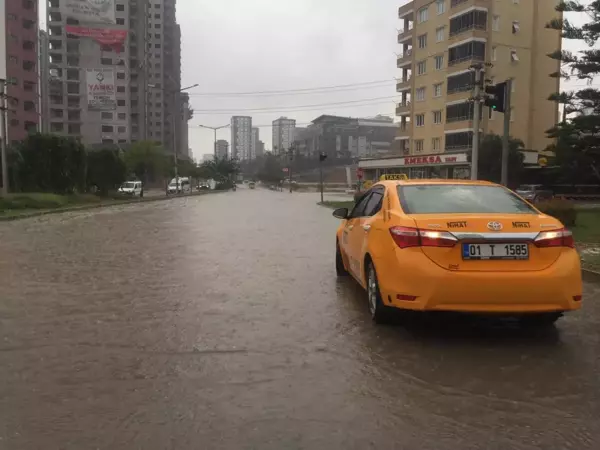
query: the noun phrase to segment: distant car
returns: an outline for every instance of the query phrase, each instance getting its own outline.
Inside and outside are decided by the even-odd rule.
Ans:
[[[533,203],[550,200],[554,197],[553,192],[542,185],[536,184],[531,185],[522,185],[518,187],[515,191],[516,193],[529,202]]]
[[[248,184],[250,189],[255,189],[255,182],[249,182]]]
[[[210,185],[207,181],[203,181],[198,184],[198,190],[208,190],[210,189]]]
[[[551,325],[565,312],[580,309],[582,301],[582,279],[580,261],[571,232],[557,219],[544,214],[503,186],[483,181],[443,180],[380,181],[361,196],[350,212],[346,207],[335,210],[333,215],[342,220],[336,235],[336,271],[339,276],[351,274],[366,291],[371,315],[376,322],[384,321],[388,312],[394,308],[424,311],[448,311],[496,314],[517,317],[523,325]]]
[[[167,189],[169,194],[176,194],[185,193],[186,191],[190,191],[190,182],[189,178],[185,177],[178,177],[177,179],[173,178],[169,184]]]
[[[141,181],[129,181],[122,184],[118,190],[120,194],[134,197],[137,196],[141,196],[143,187]]]

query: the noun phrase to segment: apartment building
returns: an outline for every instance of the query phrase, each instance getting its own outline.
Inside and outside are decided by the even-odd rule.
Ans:
[[[559,31],[546,29],[545,24],[561,15],[554,10],[557,1],[527,0],[414,0],[399,8],[400,30],[398,34],[400,49],[396,64],[401,73],[396,86],[401,99],[395,111],[401,125],[397,138],[402,156],[378,160],[361,161],[360,166],[367,170],[367,176],[374,178],[385,172],[406,173],[412,178],[468,178],[470,174],[469,155],[474,138],[472,101],[475,73],[471,66],[476,63],[485,64],[485,78],[492,84],[512,78],[512,104],[511,135],[523,140],[527,149],[543,150],[549,142],[544,133],[558,121],[558,106],[546,98],[559,89],[559,80],[548,75],[559,70],[559,63],[546,55],[562,47]],[[502,134],[504,116],[482,106],[480,133]]]
[[[231,158],[244,161],[250,159],[252,143],[252,118],[248,116],[233,116],[231,119]]]
[[[217,158],[221,159],[225,159],[228,157],[229,149],[229,143],[225,140],[217,140],[216,144],[216,152]]]
[[[254,159],[257,157],[258,147],[260,139],[260,132],[259,128],[253,127],[251,131],[251,144],[250,159]]]
[[[5,60],[6,74],[1,75],[7,79],[7,137],[8,143],[17,142],[25,138],[30,131],[37,131],[40,122],[39,107],[38,66],[38,34],[39,30],[38,17],[38,0],[9,0],[1,3],[5,8],[2,15],[4,35],[2,40],[5,44],[1,57]]]
[[[50,132],[81,138],[85,145],[126,144],[142,140],[159,141],[169,153],[176,147],[183,157],[187,154],[187,141],[179,137],[184,123],[183,105],[188,99],[180,95],[181,41],[180,31],[175,19],[175,0],[112,0],[115,11],[115,24],[83,23],[64,14],[66,0],[49,0],[47,11],[48,29],[48,71],[41,73],[41,83],[48,86],[47,108]],[[93,84],[105,94],[103,101],[97,101],[89,88]]]
[[[287,152],[290,148],[295,138],[295,131],[296,121],[293,119],[289,119],[285,117],[278,118],[272,122],[272,137],[273,153],[279,154]]]

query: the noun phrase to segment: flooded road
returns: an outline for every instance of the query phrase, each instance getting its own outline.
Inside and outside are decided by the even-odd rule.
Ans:
[[[50,216],[0,224],[0,449],[88,450],[243,449],[587,449],[598,448],[600,440],[600,312],[598,287],[586,284],[584,309],[560,321],[555,331],[526,332],[503,323],[414,321],[379,327],[370,322],[365,297],[351,280],[336,281],[334,269],[334,231],[337,225],[329,210],[315,205],[319,195],[241,189],[236,192]]]

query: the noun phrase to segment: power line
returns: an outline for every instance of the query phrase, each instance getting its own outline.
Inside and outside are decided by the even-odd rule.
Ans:
[[[308,88],[292,89],[282,90],[262,91],[240,92],[216,92],[190,93],[190,95],[199,96],[222,96],[265,95],[273,94],[274,95],[279,95],[289,93],[294,93],[316,91],[330,90],[334,89],[373,85],[387,83],[395,83],[395,80],[386,79],[388,80],[380,80],[367,82],[327,86]]]
[[[258,108],[249,108],[241,109],[233,108],[208,110],[200,110],[194,109],[193,113],[218,113],[245,112],[243,111],[250,112],[259,111],[274,112],[292,110],[302,108],[308,108],[332,106],[352,104],[384,100],[392,101],[397,95],[392,96],[378,97],[349,101],[307,105],[285,106]]]
[[[362,90],[384,89],[391,89],[389,83],[380,85],[360,86],[327,90],[299,92],[286,92],[262,94],[251,94],[241,95],[243,97],[264,97],[287,96],[313,95],[326,94],[332,94],[344,92],[350,92]],[[230,93],[216,94],[198,94],[190,93],[190,96],[221,98],[240,97],[239,94]],[[394,79],[391,83],[396,83]]]

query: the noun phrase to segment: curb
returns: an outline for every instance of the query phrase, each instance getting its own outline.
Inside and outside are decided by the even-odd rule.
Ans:
[[[147,203],[159,201],[172,200],[178,198],[194,197],[219,193],[226,192],[228,191],[211,191],[209,192],[195,193],[169,197],[170,196],[158,197],[154,197],[132,200],[117,201],[109,203],[92,204],[47,210],[37,211],[11,216],[4,217],[0,216],[0,222],[8,222],[42,216],[56,214],[89,210],[107,207]]]

